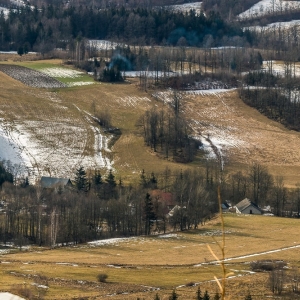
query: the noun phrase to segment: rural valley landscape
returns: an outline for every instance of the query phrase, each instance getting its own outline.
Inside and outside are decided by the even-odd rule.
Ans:
[[[32,0],[28,1],[0,0],[0,300],[41,299],[55,300],[72,299],[157,299],[237,300],[266,299],[300,299],[300,217],[300,2],[285,0],[204,0],[200,3],[181,0],[102,0],[82,1]]]

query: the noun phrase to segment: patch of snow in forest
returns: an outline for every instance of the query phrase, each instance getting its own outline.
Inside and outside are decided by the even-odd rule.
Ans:
[[[262,70],[268,71],[268,72],[272,70],[272,73],[275,75],[279,75],[284,77],[287,73],[288,74],[292,76],[300,76],[300,66],[299,64],[295,64],[295,66],[292,64],[286,65],[282,62],[270,61],[263,61]]]
[[[203,95],[201,96],[212,95],[219,96],[219,94],[223,94],[228,92],[236,90],[236,88],[231,88],[233,89],[217,89],[199,90],[193,90],[185,91],[186,94],[193,95]]]
[[[189,3],[186,3],[178,5],[170,5],[166,7],[172,10],[184,13],[189,13],[190,10],[195,10],[196,14],[200,14],[202,10],[202,2],[193,2]]]
[[[127,47],[127,45],[126,44],[113,42],[106,40],[88,40],[87,43],[87,47],[92,49],[99,50],[113,50],[117,48],[118,47]]]
[[[168,77],[166,78],[178,76],[181,74],[177,72],[171,72],[173,71],[168,72],[156,71],[124,71],[126,72],[121,72],[122,75],[125,75],[125,77],[132,77],[130,78],[141,77],[154,78],[158,77],[159,78],[163,78]]]
[[[262,0],[255,4],[249,9],[238,15],[239,20],[240,19],[250,19],[263,16],[266,15],[271,15],[275,13],[282,12],[282,13],[286,12],[300,8],[300,2],[296,1],[292,1],[272,0]]]
[[[3,12],[5,18],[7,18],[9,14],[9,9],[2,7],[0,7],[0,13]]]

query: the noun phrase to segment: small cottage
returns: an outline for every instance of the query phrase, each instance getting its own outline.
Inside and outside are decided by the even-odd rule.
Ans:
[[[241,201],[237,204],[236,203],[235,210],[236,208],[236,213],[245,214],[251,214],[260,215],[262,214],[262,210],[253,202],[248,199],[249,198],[245,198],[245,199]]]

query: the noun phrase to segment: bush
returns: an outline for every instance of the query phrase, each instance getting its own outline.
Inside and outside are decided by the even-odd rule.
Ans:
[[[97,275],[97,278],[99,282],[105,283],[108,277],[108,275],[103,273],[101,273]]]
[[[271,271],[277,269],[283,269],[287,264],[286,262],[278,260],[279,261],[273,260],[261,260],[259,261],[255,261],[251,262],[250,266],[253,271]]]

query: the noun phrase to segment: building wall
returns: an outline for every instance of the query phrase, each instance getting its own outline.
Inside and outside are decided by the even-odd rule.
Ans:
[[[259,210],[255,207],[251,205],[245,209],[240,213],[245,214],[250,214],[250,210],[252,210],[252,214],[260,215],[262,214],[260,210]]]

